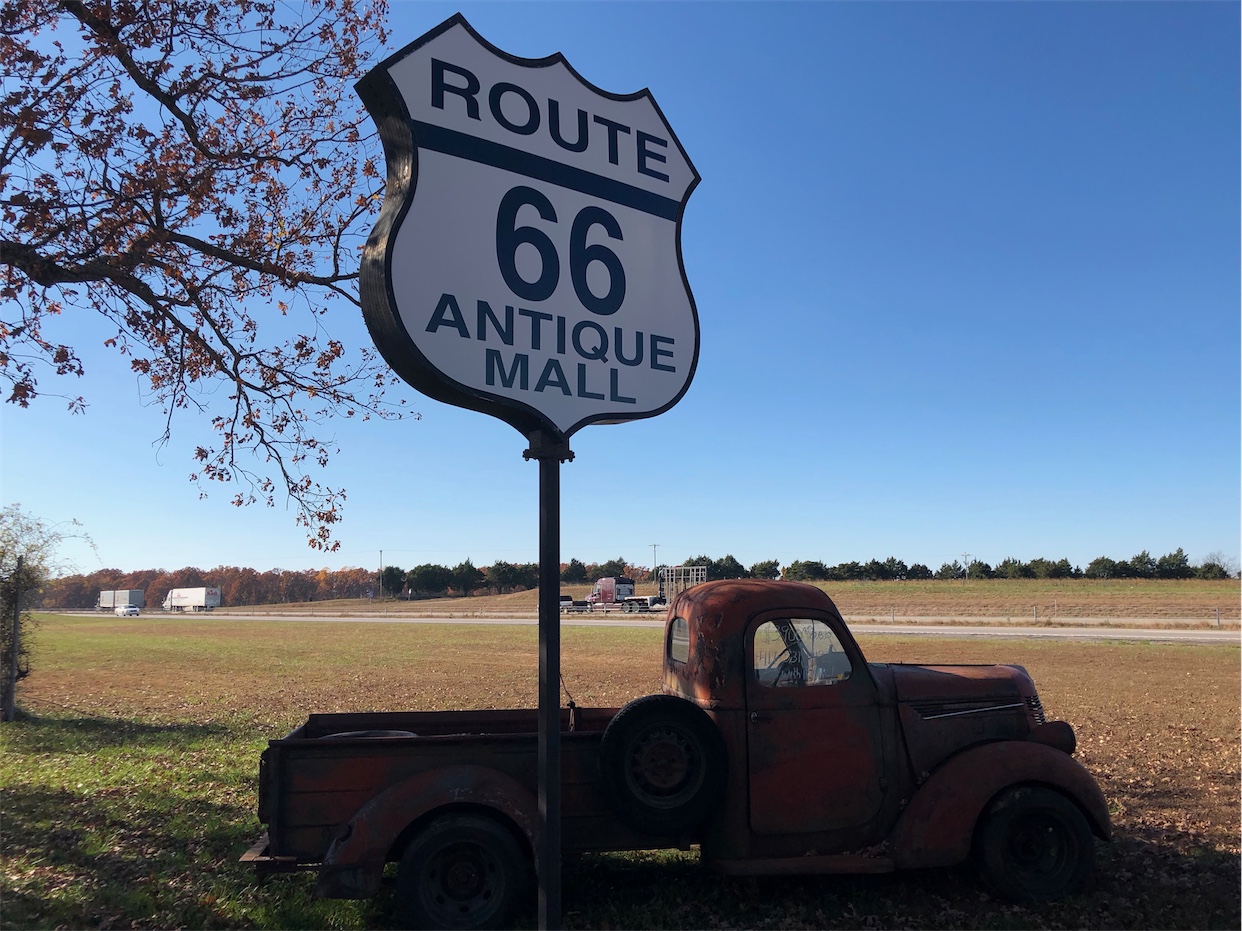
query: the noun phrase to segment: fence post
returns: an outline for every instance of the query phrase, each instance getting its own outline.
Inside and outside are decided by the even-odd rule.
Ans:
[[[8,680],[6,688],[3,716],[5,722],[15,721],[15,695],[19,658],[21,578],[23,566],[23,557],[19,555],[16,562],[16,569],[13,576],[13,612],[9,667],[7,671]]]

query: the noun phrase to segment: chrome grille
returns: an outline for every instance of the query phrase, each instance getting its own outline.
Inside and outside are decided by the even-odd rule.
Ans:
[[[1037,724],[1042,725],[1046,723],[1046,716],[1040,698],[1036,695],[1026,697],[1025,701],[1028,710],[1035,720]]]

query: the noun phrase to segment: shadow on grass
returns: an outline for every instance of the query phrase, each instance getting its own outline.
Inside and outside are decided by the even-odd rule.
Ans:
[[[113,788],[86,796],[66,789],[6,787],[4,806],[4,855],[11,868],[3,880],[4,928],[168,928],[290,928],[367,927],[386,924],[378,903],[328,902],[313,897],[313,877],[291,877],[295,882],[259,884],[237,858],[259,835],[259,827],[249,804],[225,804],[183,795],[184,785],[161,791],[136,786],[131,789]]]
[[[1188,851],[1120,835],[1113,844],[1099,844],[1096,882],[1087,893],[1059,903],[1030,908],[1015,906],[990,896],[968,867],[880,875],[741,878],[720,876],[701,864],[694,854],[590,855],[567,860],[563,874],[565,923],[568,928],[1040,928],[1077,927],[1232,929],[1240,926],[1238,855],[1206,848]],[[534,912],[521,916],[522,926],[534,927]]]
[[[58,753],[90,752],[111,747],[150,748],[184,746],[186,742],[215,738],[237,733],[236,729],[223,724],[186,722],[152,723],[119,718],[76,715],[40,714],[18,709],[16,727],[5,727],[0,733],[9,752]]]

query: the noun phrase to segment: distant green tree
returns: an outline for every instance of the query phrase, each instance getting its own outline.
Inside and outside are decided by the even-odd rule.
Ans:
[[[1238,561],[1219,550],[1209,553],[1194,567],[1195,577],[1207,580],[1218,580],[1238,577]]]
[[[971,560],[967,576],[971,579],[989,579],[994,577],[994,569],[987,563],[980,560]]]
[[[468,596],[481,585],[485,578],[483,573],[468,558],[451,570],[453,579],[452,587],[462,594]]]
[[[866,578],[863,565],[856,561],[850,561],[826,568],[826,579],[834,581],[856,581]]]
[[[1157,566],[1156,561],[1147,550],[1144,550],[1134,556],[1129,561],[1129,565],[1132,571],[1132,577],[1143,578],[1155,578]]]
[[[587,569],[584,563],[575,558],[571,558],[561,572],[561,581],[568,584],[582,584],[588,581]]]
[[[527,590],[537,588],[539,584],[539,563],[527,563],[517,565],[517,584],[520,590]]]
[[[596,578],[621,577],[626,576],[627,564],[627,560],[622,557],[618,557],[607,561],[598,565],[596,571]]]
[[[431,564],[424,564],[411,569],[407,574],[407,583],[411,591],[420,594],[440,594],[445,592],[453,585],[453,570],[441,565]]]
[[[687,558],[680,564],[684,566],[701,566],[708,569],[708,579],[715,579],[711,572],[712,566],[716,560],[706,555],[699,555]]]
[[[910,566],[907,571],[906,578],[910,580],[929,580],[934,577],[930,568],[923,564],[919,563],[915,563]]]
[[[888,573],[887,577],[892,580],[905,580],[908,576],[909,568],[905,562],[895,557],[890,556],[884,562],[885,571]]]
[[[794,581],[821,581],[829,579],[829,570],[821,561],[794,561],[784,568],[782,575],[784,579]]]
[[[718,579],[736,579],[749,577],[748,571],[731,553],[721,559],[713,561],[708,570],[709,578]]]
[[[1007,579],[1028,578],[1034,577],[1034,572],[1030,565],[1012,557],[1007,557],[998,564],[994,571],[994,577]]]
[[[1205,561],[1194,568],[1195,577],[1199,579],[1208,580],[1223,580],[1231,577],[1226,568],[1218,563]]]
[[[519,570],[517,566],[502,560],[496,560],[486,571],[486,579],[487,587],[496,594],[502,594],[514,589],[518,583]]]
[[[874,558],[862,565],[862,578],[871,581],[888,581],[891,577],[885,564]]]
[[[964,569],[960,563],[955,560],[951,562],[944,563],[936,573],[936,579],[955,579],[964,578],[965,574]]]
[[[1082,573],[1067,560],[1063,558],[1055,562],[1042,558],[1038,558],[1031,561],[1029,565],[1033,577],[1041,579],[1048,579],[1071,578]]]
[[[1184,579],[1193,578],[1195,574],[1184,551],[1179,547],[1175,552],[1163,555],[1155,562],[1155,576],[1162,579]]]
[[[776,579],[780,577],[780,564],[778,560],[767,560],[754,563],[749,569],[750,576],[761,579]]]
[[[1111,579],[1127,577],[1129,567],[1106,556],[1100,556],[1090,562],[1083,573],[1087,578],[1098,579]]]
[[[404,586],[406,573],[399,567],[390,565],[383,568],[380,576],[382,592],[395,596],[400,594]]]

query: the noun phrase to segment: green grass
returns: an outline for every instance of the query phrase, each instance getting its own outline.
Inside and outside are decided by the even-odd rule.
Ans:
[[[20,721],[0,727],[0,920],[5,928],[387,928],[395,925],[388,891],[368,902],[316,900],[310,873],[277,877],[260,886],[236,860],[262,831],[254,812],[258,756],[268,738],[284,734],[310,711],[533,705],[536,680],[534,628],[45,617],[36,634],[33,676],[19,684]],[[878,659],[1027,662],[1049,705],[1079,728],[1083,761],[1098,775],[1116,814],[1117,842],[1100,848],[1100,879],[1094,894],[1040,911],[1009,907],[987,897],[965,869],[870,877],[725,879],[704,868],[693,853],[671,851],[568,858],[563,872],[565,925],[572,928],[833,928],[1238,927],[1237,763],[1238,649],[877,639],[864,645]],[[567,685],[581,704],[615,704],[659,688],[659,630],[566,628],[563,637]],[[519,924],[535,925],[529,905]]]

